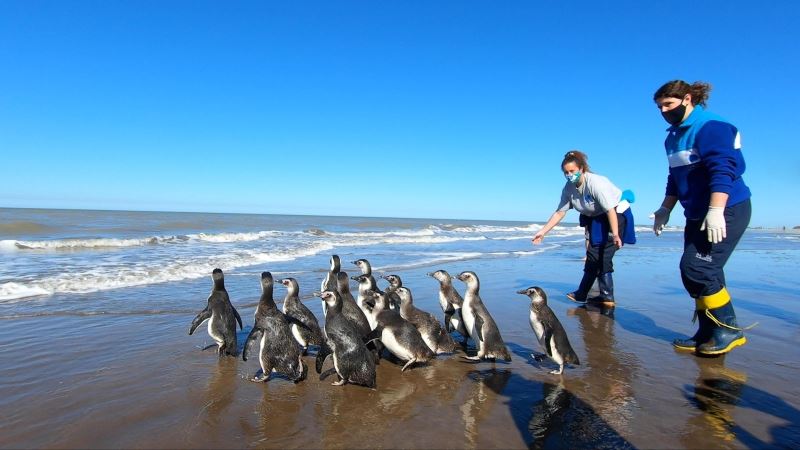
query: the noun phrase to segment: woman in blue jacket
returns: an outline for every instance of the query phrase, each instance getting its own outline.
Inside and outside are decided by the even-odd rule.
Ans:
[[[653,98],[663,117],[670,125],[665,145],[669,166],[665,198],[661,206],[654,214],[654,233],[659,236],[678,200],[683,207],[686,220],[684,235],[684,250],[680,264],[681,277],[685,288],[695,300],[699,328],[691,338],[674,340],[673,344],[676,348],[708,355],[724,354],[746,342],[742,329],[738,325],[725,280],[723,268],[747,227],[751,216],[750,191],[742,178],[745,168],[739,132],[735,126],[704,109],[712,86],[701,81],[689,84],[681,80],[674,80],[663,85],[655,93]]]

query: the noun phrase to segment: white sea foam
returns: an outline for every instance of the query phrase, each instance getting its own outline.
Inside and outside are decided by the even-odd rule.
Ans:
[[[320,242],[292,250],[280,250],[266,252],[254,249],[237,251],[210,257],[200,257],[187,261],[174,261],[153,265],[143,262],[130,265],[98,266],[93,269],[64,273],[25,283],[10,282],[0,285],[0,300],[11,300],[41,295],[48,295],[56,293],[86,293],[112,289],[200,278],[208,275],[213,269],[218,267],[224,270],[233,270],[237,268],[272,262],[290,261],[295,259],[314,255],[335,248],[328,243]]]
[[[169,237],[154,237],[131,239],[101,238],[87,239],[69,239],[38,241],[26,241],[22,240],[8,241],[4,241],[4,249],[7,242],[12,242],[16,249],[23,250],[39,249],[52,250],[61,250],[101,248],[126,247],[153,245],[177,239],[173,236]]]
[[[14,282],[8,282],[6,283],[0,284],[0,300],[9,300],[40,295],[50,295],[52,292],[38,286],[29,286]]]

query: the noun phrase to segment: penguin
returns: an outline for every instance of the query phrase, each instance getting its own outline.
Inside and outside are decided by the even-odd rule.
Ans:
[[[549,372],[553,374],[562,374],[565,363],[580,365],[579,360],[571,346],[564,328],[547,303],[547,298],[544,290],[537,286],[516,292],[527,296],[531,299],[529,321],[532,328],[541,346],[549,357],[559,364],[559,369]],[[541,355],[531,355],[537,360],[541,360]]]
[[[367,259],[359,259],[351,263],[355,264],[360,269],[362,274],[369,277],[373,287],[373,289],[377,289],[377,284],[375,279],[372,274],[372,270],[371,265]]]
[[[346,272],[340,271],[337,275],[338,294],[339,293],[343,304],[342,313],[348,320],[354,324],[363,337],[367,336],[371,330],[369,322],[366,316],[362,310],[358,305],[350,290],[348,274]]]
[[[402,287],[402,281],[399,276],[394,274],[380,276],[384,279],[389,283],[389,287],[384,291],[387,296],[388,305],[390,310],[399,310],[400,306],[400,299],[396,292],[398,288]]]
[[[342,313],[342,300],[337,291],[324,291],[320,293],[314,293],[328,304],[325,320],[325,333],[327,337],[326,343],[320,349],[316,358],[316,370],[322,380],[329,371],[323,374],[322,369],[324,362],[328,355],[333,355],[333,370],[337,373],[339,380],[331,384],[339,386],[349,383],[359,384],[374,389],[376,385],[376,369],[375,360],[372,354],[367,348],[361,334],[356,328]]]
[[[476,274],[470,271],[460,272],[457,278],[464,282],[467,286],[461,311],[465,326],[479,351],[475,357],[464,357],[471,360],[502,358],[506,361],[511,361],[511,357],[505,345],[495,322],[484,305],[479,293],[480,283]]]
[[[358,282],[358,296],[356,300],[357,305],[361,309],[368,321],[371,330],[375,330],[376,324],[374,318],[372,302],[374,301],[371,292],[378,291],[373,278],[369,275],[361,274],[350,278]]]
[[[290,331],[290,324],[286,317],[277,307],[273,298],[273,278],[270,272],[262,272],[261,277],[262,294],[255,312],[255,324],[246,339],[242,354],[242,359],[247,362],[248,350],[251,341],[259,341],[259,360],[261,368],[251,380],[255,382],[264,382],[268,381],[273,371],[280,373],[297,383],[305,379],[307,372],[307,366],[302,362],[301,349]]]
[[[320,293],[326,290],[330,290],[334,291],[337,290],[337,276],[340,271],[341,266],[339,256],[334,254],[330,259],[330,267],[328,272],[323,280],[321,284],[321,288]],[[324,301],[322,303],[323,317],[326,313],[326,305]]]
[[[413,298],[409,289],[401,286],[397,289],[396,293],[400,299],[400,307],[399,309],[401,317],[416,327],[427,346],[435,353],[452,353],[455,349],[455,343],[452,338],[443,327],[439,321],[431,314],[417,308],[413,304]]]
[[[212,272],[213,287],[207,301],[207,306],[193,320],[188,335],[192,335],[196,328],[209,318],[208,333],[216,343],[218,347],[218,354],[237,356],[237,351],[236,322],[242,330],[242,319],[232,304],[224,285],[224,276],[221,269],[215,268]]]
[[[295,278],[285,278],[278,281],[287,288],[287,293],[283,305],[283,312],[289,321],[294,320],[298,321],[305,326],[300,326],[293,322],[290,327],[292,334],[303,349],[303,355],[307,354],[308,345],[322,345],[324,341],[320,327],[316,317],[300,300],[299,295],[299,285]]]
[[[415,363],[426,363],[435,358],[435,354],[424,341],[419,331],[409,322],[394,312],[388,310],[386,295],[381,292],[372,291],[372,295],[375,301],[373,312],[376,327],[367,338],[367,341],[380,340],[387,349],[400,360],[407,361],[401,370],[401,373]]]
[[[463,304],[463,299],[453,286],[451,274],[444,270],[439,270],[426,274],[440,282],[439,298],[439,302],[444,314],[444,322],[446,330],[449,332],[456,330],[463,338],[462,346],[466,349],[469,333],[464,324],[461,311]]]

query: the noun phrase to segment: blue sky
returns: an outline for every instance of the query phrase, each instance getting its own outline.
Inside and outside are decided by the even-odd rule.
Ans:
[[[556,207],[564,180],[558,166],[565,151],[576,148],[587,152],[592,169],[637,194],[634,210],[640,223],[661,204],[667,172],[663,143],[666,125],[652,102],[652,93],[670,79],[703,80],[714,84],[708,108],[730,120],[741,130],[747,167],[745,179],[753,192],[753,226],[800,226],[800,210],[786,200],[796,196],[800,154],[792,134],[797,125],[800,3],[794,1],[624,2],[478,1],[296,2],[103,1],[23,1],[0,1],[0,207],[32,207],[309,214],[545,221]]]

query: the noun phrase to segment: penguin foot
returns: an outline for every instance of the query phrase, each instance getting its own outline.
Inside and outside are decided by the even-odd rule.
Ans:
[[[531,356],[535,361],[540,362],[545,360],[546,359],[546,355],[541,353],[532,353]]]
[[[250,380],[250,381],[255,382],[264,382],[268,381],[270,373],[265,374],[263,370],[259,369],[257,373]]]
[[[212,344],[202,348],[201,351],[205,351],[213,347],[217,346],[216,342],[215,344]]]
[[[482,359],[478,356],[469,356],[465,355],[461,357],[463,358],[472,361],[479,361]]]
[[[416,359],[411,359],[405,364],[401,370],[401,372],[403,372],[411,365],[416,362]]]
[[[334,373],[336,373],[336,369],[335,368],[331,368],[320,374],[320,378],[319,376],[320,381],[322,381],[329,376]]]
[[[561,365],[558,370],[553,370],[548,373],[552,374],[559,375],[563,373],[563,365]]]
[[[345,384],[346,382],[346,380],[342,378],[341,377],[338,381],[331,383],[331,385],[336,386],[341,386]]]

